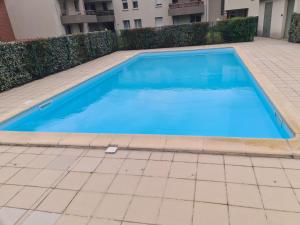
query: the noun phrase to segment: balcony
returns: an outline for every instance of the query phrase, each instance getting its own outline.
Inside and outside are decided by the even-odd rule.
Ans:
[[[94,23],[98,22],[97,17],[96,15],[92,14],[88,14],[87,11],[79,11],[69,12],[63,11],[62,14],[61,18],[62,24],[72,24],[89,23]]]
[[[102,23],[109,22],[114,22],[115,18],[114,15],[114,11],[112,10],[105,10],[107,11],[99,10],[88,10],[87,9],[86,14],[91,15],[96,15],[97,17],[98,22]]]
[[[169,4],[169,12],[168,10],[169,16],[191,15],[194,14],[203,14],[204,12],[204,4],[202,1],[194,0],[190,1],[186,0],[180,0],[176,3],[173,3]]]

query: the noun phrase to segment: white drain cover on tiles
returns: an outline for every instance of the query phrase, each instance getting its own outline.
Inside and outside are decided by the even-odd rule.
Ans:
[[[113,146],[108,147],[105,151],[105,153],[109,154],[113,154],[117,152],[118,148],[119,147]]]

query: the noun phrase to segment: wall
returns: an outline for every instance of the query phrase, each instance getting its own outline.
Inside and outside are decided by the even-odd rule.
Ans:
[[[11,25],[10,20],[7,13],[6,7],[4,1],[5,0],[0,0],[0,41],[11,41],[15,39],[13,31]]]
[[[248,16],[258,16],[259,14],[259,0],[225,0],[225,11],[230,10],[239,9],[248,8]]]
[[[221,0],[208,0],[208,21],[216,21],[221,19]]]
[[[300,13],[300,0],[295,0],[294,12],[299,13]]]
[[[9,17],[11,18],[11,22],[12,26],[16,39],[31,39],[48,37],[55,36],[59,36],[65,34],[64,28],[61,23],[60,16],[60,9],[59,5],[58,0],[3,0],[5,1]]]

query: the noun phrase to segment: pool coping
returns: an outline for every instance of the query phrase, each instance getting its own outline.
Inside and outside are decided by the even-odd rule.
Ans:
[[[273,139],[251,138],[214,137],[192,136],[164,135],[150,135],[102,134],[73,133],[23,132],[0,131],[0,145],[36,146],[51,147],[99,148],[104,148],[110,146],[117,146],[121,149],[146,150],[159,151],[168,151],[215,154],[244,155],[300,158],[300,121],[295,107],[289,101],[267,78],[247,57],[247,56],[239,46],[230,45],[222,46],[220,44],[220,48],[234,48],[241,59],[252,75],[276,109],[293,132],[295,137],[288,139]],[[219,48],[215,46],[195,46],[191,47],[156,49],[127,51],[123,58],[115,61],[108,66],[87,75],[84,73],[82,79],[73,82],[61,88],[54,90],[46,96],[38,98],[27,105],[10,112],[4,115],[0,116],[0,123],[18,115],[31,108],[78,85],[92,78],[141,53],[155,52],[195,50]]]

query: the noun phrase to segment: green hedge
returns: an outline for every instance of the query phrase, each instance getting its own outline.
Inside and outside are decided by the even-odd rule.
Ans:
[[[31,81],[37,79],[65,70],[93,59],[97,58],[115,51],[117,47],[116,35],[110,31],[103,31],[99,32],[94,32],[86,34],[80,34],[32,41],[21,43],[0,43],[0,92],[4,91]]]
[[[298,13],[294,13],[292,17],[291,23],[289,31],[289,41],[291,42],[300,43],[300,14]]]
[[[208,23],[198,23],[181,25],[167,26],[159,28],[146,28],[126,30],[122,30],[120,36],[119,45],[121,49],[146,49],[153,48],[174,47],[198,45],[204,44],[223,43],[253,41],[255,34],[256,36],[258,17],[247,17],[245,18],[235,18],[217,22],[217,24],[210,27]]]

